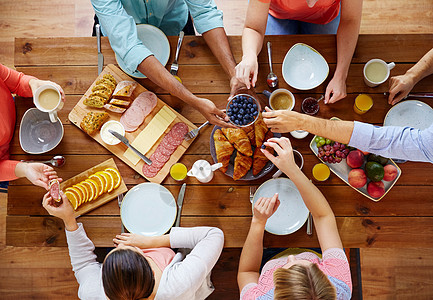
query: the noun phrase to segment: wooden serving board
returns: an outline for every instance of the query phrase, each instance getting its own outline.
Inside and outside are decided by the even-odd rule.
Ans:
[[[122,142],[116,145],[109,145],[103,142],[98,131],[95,135],[91,136],[96,141],[111,152],[137,172],[148,180],[155,183],[161,183],[169,173],[170,167],[178,161],[194,140],[185,141],[179,146],[156,176],[152,178],[147,178],[143,173],[142,168],[145,163],[142,159],[135,165],[123,155],[127,148]],[[135,81],[113,64],[108,64],[99,75],[69,114],[69,120],[81,129],[80,124],[85,115],[89,112],[107,112],[110,120],[120,121],[121,114],[114,113],[106,110],[90,107],[83,104],[83,102],[91,93],[93,87],[98,80],[102,78],[104,74],[111,74],[119,82],[124,80]],[[163,138],[177,122],[183,122],[188,125],[189,131],[193,129],[197,128],[194,124],[166,104],[158,98],[157,105],[135,132],[126,132],[125,136],[131,144],[163,106],[167,106],[170,110],[176,114],[176,118],[170,125],[158,140],[148,152],[143,154],[150,157],[157,147]],[[139,84],[138,84],[132,95],[131,99],[134,99],[141,93],[148,90]]]
[[[106,203],[110,201],[114,198],[128,190],[124,181],[121,177],[121,184],[115,189],[109,193],[105,193],[103,194],[95,200],[85,203],[79,206],[75,212],[75,217],[78,217]],[[60,189],[63,190],[80,182],[86,179],[91,175],[99,171],[103,171],[105,168],[111,167],[118,170],[113,158],[107,160],[69,179],[65,181],[60,184]]]

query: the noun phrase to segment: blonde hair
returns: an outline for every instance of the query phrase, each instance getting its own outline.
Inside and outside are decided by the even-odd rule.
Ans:
[[[281,268],[278,269],[274,272],[273,277],[275,288],[274,295],[274,299],[279,300],[286,300],[290,299],[303,300],[336,300],[336,290],[327,277],[318,267],[315,263],[307,266],[303,265],[294,265],[287,269]]]

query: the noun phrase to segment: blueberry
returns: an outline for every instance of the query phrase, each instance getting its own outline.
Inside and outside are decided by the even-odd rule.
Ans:
[[[247,106],[248,108],[252,108],[252,104],[250,103],[248,103]]]
[[[234,107],[233,110],[234,113],[238,112],[239,109],[236,107]]]
[[[257,104],[254,103],[252,104],[253,108],[257,109]]]
[[[254,102],[253,98],[249,98],[248,101],[250,104],[253,104]]]
[[[242,116],[239,112],[239,114],[237,114],[237,118],[240,119],[242,118]]]
[[[246,109],[247,107],[248,106],[244,103],[243,105],[242,103],[242,108]]]
[[[245,112],[243,108],[240,108],[239,110],[239,114],[244,114]]]
[[[262,149],[266,149],[266,147],[263,143],[261,147]]]
[[[255,117],[258,113],[256,109],[253,113],[253,114]]]

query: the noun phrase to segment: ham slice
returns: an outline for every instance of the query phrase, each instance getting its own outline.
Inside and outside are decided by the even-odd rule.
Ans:
[[[143,122],[146,117],[152,112],[155,107],[157,103],[157,98],[155,94],[148,91],[149,92],[144,92],[137,96],[137,97],[130,106],[121,117],[120,121],[125,128],[126,131],[131,132],[135,131]]]

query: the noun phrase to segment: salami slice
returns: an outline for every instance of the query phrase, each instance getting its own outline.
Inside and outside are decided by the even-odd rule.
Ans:
[[[160,146],[162,147],[159,147],[162,154],[167,155],[165,156],[170,156],[174,153],[175,149],[168,149],[170,148],[163,146],[165,147]]]
[[[144,175],[149,178],[151,178],[155,177],[160,170],[162,168],[158,167],[155,167],[153,161],[151,166],[150,164],[150,166],[146,164],[144,165],[142,170]]]
[[[52,179],[49,183],[49,191],[51,196],[56,202],[60,202],[61,201],[60,190],[60,185],[58,180],[56,179]]]
[[[174,152],[178,146],[179,145],[175,143],[174,138],[166,138],[168,139],[164,139],[161,143],[161,145],[169,150]]]
[[[165,164],[165,163],[169,160],[170,156],[165,155],[161,153],[162,152],[157,149],[153,155],[156,160],[160,162]]]
[[[152,168],[153,166],[156,170],[158,168],[159,170],[162,169],[162,168],[165,164],[165,162],[161,162],[157,160],[153,157],[150,157],[150,159],[152,162]]]

